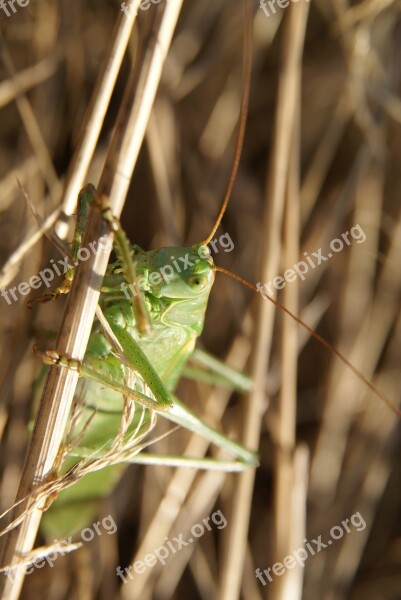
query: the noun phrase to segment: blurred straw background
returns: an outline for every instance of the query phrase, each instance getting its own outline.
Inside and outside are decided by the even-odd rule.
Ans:
[[[401,598],[401,506],[399,420],[355,375],[284,315],[238,283],[218,274],[208,307],[202,346],[230,365],[254,374],[254,393],[251,400],[184,379],[177,394],[204,417],[231,435],[259,448],[261,464],[253,477],[155,467],[129,467],[116,489],[99,508],[99,519],[111,513],[118,526],[117,534],[97,536],[79,550],[27,576],[21,598],[117,598],[166,599],[201,598],[371,600]],[[399,402],[401,322],[399,317],[401,232],[399,165],[401,161],[401,73],[401,20],[398,1],[362,1],[353,5],[337,0],[316,0],[293,4],[269,17],[254,3],[252,88],[244,149],[232,199],[217,236],[227,231],[235,244],[232,252],[219,251],[214,261],[253,283],[269,281],[318,248],[327,256],[330,242],[358,223],[366,234],[365,243],[353,243],[306,274],[304,281],[290,282],[277,298],[315,328],[395,402]],[[27,280],[60,256],[44,236],[15,264],[9,262],[23,240],[39,229],[17,183],[17,176],[42,218],[54,213],[82,124],[120,7],[117,1],[35,0],[8,17],[0,10],[0,241],[1,287],[7,289]],[[231,167],[241,91],[241,56],[244,22],[241,0],[186,0],[180,16],[121,221],[132,242],[148,250],[167,245],[190,245],[205,238],[213,225]],[[1,296],[0,430],[1,434],[1,512],[14,501],[27,446],[32,390],[41,365],[31,350],[37,340],[50,346],[60,323],[65,299],[27,311],[25,296],[10,304]],[[165,567],[155,566],[122,587],[116,573],[180,533],[187,539],[189,529],[215,510],[222,510],[228,527],[206,533],[194,544],[174,555]],[[361,532],[354,529],[308,560],[304,569],[289,570],[264,587],[255,576],[255,568],[266,569],[301,546],[304,539],[330,539],[330,529],[359,511],[367,525]],[[97,184],[130,67],[143,38],[134,33],[104,121],[94,159],[84,180]],[[206,451],[183,430],[159,442],[153,451],[179,455],[191,443],[192,453]],[[138,28],[145,28],[157,4],[139,14]],[[16,98],[15,77],[24,94]]]

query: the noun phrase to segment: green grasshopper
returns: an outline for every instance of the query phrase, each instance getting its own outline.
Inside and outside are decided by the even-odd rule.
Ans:
[[[137,246],[131,246],[121,227],[117,223],[114,248],[118,260],[109,266],[101,288],[100,305],[101,322],[95,322],[83,363],[79,366],[52,351],[39,352],[45,363],[63,365],[69,368],[78,368],[82,377],[60,461],[64,471],[77,470],[78,461],[88,475],[73,486],[61,493],[43,520],[48,535],[60,535],[60,522],[63,526],[63,535],[83,526],[93,512],[100,497],[105,495],[120,474],[124,462],[155,462],[171,464],[168,458],[139,453],[143,437],[152,429],[155,414],[159,413],[175,423],[200,434],[235,456],[239,461],[190,460],[188,464],[198,467],[238,470],[258,463],[254,453],[209,427],[178,400],[173,391],[190,356],[220,376],[220,380],[243,391],[251,387],[248,379],[223,365],[222,369],[216,359],[199,350],[194,353],[195,343],[203,328],[205,313],[216,270],[207,245],[203,242],[190,247],[167,248],[146,252]],[[76,261],[79,252],[88,204],[101,209],[107,221],[108,209],[102,205],[93,186],[89,185],[80,193],[78,215],[72,248],[72,264]],[[69,266],[63,283],[56,290],[37,299],[44,302],[68,292],[74,275],[74,268]],[[69,506],[81,500],[79,520]],[[186,464],[185,459],[179,458],[173,464]]]
[[[190,247],[168,248],[147,252],[136,246],[131,246],[120,225],[92,186],[88,186],[80,193],[78,216],[72,247],[72,265],[77,259],[86,220],[87,205],[101,211],[115,233],[115,251],[118,261],[110,265],[102,285],[98,315],[99,321],[94,324],[83,363],[79,364],[52,351],[40,353],[46,363],[78,369],[81,375],[69,427],[58,462],[71,487],[64,488],[44,516],[43,526],[49,538],[68,534],[85,526],[96,509],[99,499],[108,492],[121,473],[124,463],[134,462],[182,465],[210,468],[240,469],[258,464],[254,453],[211,428],[184,406],[174,394],[174,390],[190,356],[208,369],[219,381],[241,390],[250,389],[249,380],[195,348],[196,339],[201,334],[209,296],[217,270],[206,246],[217,229],[230,196],[243,140],[247,93],[243,93],[239,132],[233,169],[227,192],[213,230],[205,241]],[[152,429],[157,413],[177,424],[197,433],[234,455],[237,460],[228,462],[178,457],[160,457],[141,452],[145,445],[144,438]],[[382,394],[346,359],[321,337],[278,302],[269,297],[274,303],[307,329],[309,333],[339,358],[380,397],[386,401]],[[61,286],[38,300],[46,301],[68,292],[74,275],[74,268],[70,267]],[[165,279],[159,274],[168,267],[170,276]],[[205,378],[205,370],[197,374]]]
[[[45,512],[42,527],[49,538],[64,536],[85,526],[96,509],[99,499],[106,495],[120,475],[125,463],[136,462],[235,471],[257,465],[258,459],[254,452],[231,440],[208,425],[193,413],[173,394],[189,358],[203,368],[191,367],[191,376],[219,383],[242,392],[251,388],[250,380],[207,354],[195,348],[195,343],[203,328],[206,308],[217,268],[213,263],[208,246],[219,225],[231,195],[243,143],[249,93],[249,75],[251,66],[250,43],[251,18],[249,18],[248,31],[244,46],[244,76],[237,141],[229,184],[213,229],[206,240],[191,247],[165,248],[148,252],[131,245],[105,199],[101,199],[92,185],[87,185],[79,194],[77,219],[71,250],[71,259],[63,283],[55,290],[36,299],[45,302],[69,292],[85,228],[88,207],[101,212],[114,234],[114,250],[118,261],[109,266],[102,285],[97,316],[82,364],[51,351],[37,352],[45,363],[79,370],[81,376],[77,389],[69,425],[55,468],[55,478],[63,481],[62,488],[49,497],[57,496],[49,510]],[[233,456],[235,460],[156,456],[141,452],[145,446],[144,438],[153,428],[158,413],[177,425],[197,433]]]

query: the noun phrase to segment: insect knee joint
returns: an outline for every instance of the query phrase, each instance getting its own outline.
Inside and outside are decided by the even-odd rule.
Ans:
[[[64,355],[60,355],[57,351],[53,350],[39,350],[36,345],[33,348],[34,353],[42,358],[43,363],[51,366],[55,366],[64,367],[72,370],[79,371],[82,363],[78,360]]]

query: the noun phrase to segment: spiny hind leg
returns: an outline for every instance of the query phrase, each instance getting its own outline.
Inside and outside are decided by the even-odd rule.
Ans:
[[[163,391],[168,397],[171,405],[158,401],[158,393],[154,394],[155,398],[151,399],[137,390],[133,390],[119,381],[112,380],[99,371],[86,364],[67,357],[63,357],[53,350],[40,353],[45,363],[78,370],[81,376],[94,380],[128,397],[144,406],[162,415],[172,422],[204,437],[219,447],[228,451],[239,461],[247,464],[256,465],[258,460],[256,454],[217,431],[200,419],[181,402],[166,390]]]
[[[80,361],[69,356],[60,354],[55,350],[39,350],[35,345],[34,350],[35,354],[41,358],[44,364],[52,366],[56,366],[76,371],[84,378],[95,381],[117,392],[130,398],[134,401],[138,402],[147,408],[154,410],[162,411],[163,407],[158,404],[155,400],[137,390],[135,390],[105,374],[99,369],[93,367],[90,360]]]

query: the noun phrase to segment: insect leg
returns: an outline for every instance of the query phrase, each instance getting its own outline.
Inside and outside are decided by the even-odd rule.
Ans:
[[[100,196],[92,184],[88,184],[80,193],[91,195],[91,205],[100,212],[114,234],[114,250],[121,264],[121,271],[128,284],[135,292],[132,299],[133,305],[135,309],[137,318],[138,328],[141,333],[147,332],[150,328],[150,316],[142,293],[136,281],[136,270],[134,256],[139,247],[131,245],[125,232],[122,228],[119,220],[112,212],[108,199],[104,196]]]
[[[60,295],[69,293],[75,272],[75,265],[78,261],[79,257],[79,251],[81,247],[85,226],[87,219],[87,207],[92,203],[94,186],[88,185],[79,193],[78,197],[77,218],[71,248],[71,258],[66,269],[62,283],[52,291],[31,299],[27,304],[27,308],[32,308],[33,303],[38,302],[45,303],[58,298]]]
[[[226,450],[236,456],[239,460],[249,464],[257,464],[257,458],[255,453],[245,448],[241,445],[229,439],[209,426],[200,419],[167,390],[145,355],[136,342],[125,329],[110,321],[110,326],[124,353],[121,358],[124,364],[136,368],[153,394],[157,403],[152,407],[163,416],[175,423],[201,435],[219,447]]]
[[[249,391],[252,387],[252,381],[249,377],[230,367],[210,354],[201,349],[196,348],[190,358],[190,361],[196,363],[196,367],[186,365],[183,370],[182,374],[187,377],[212,384],[243,392]]]

